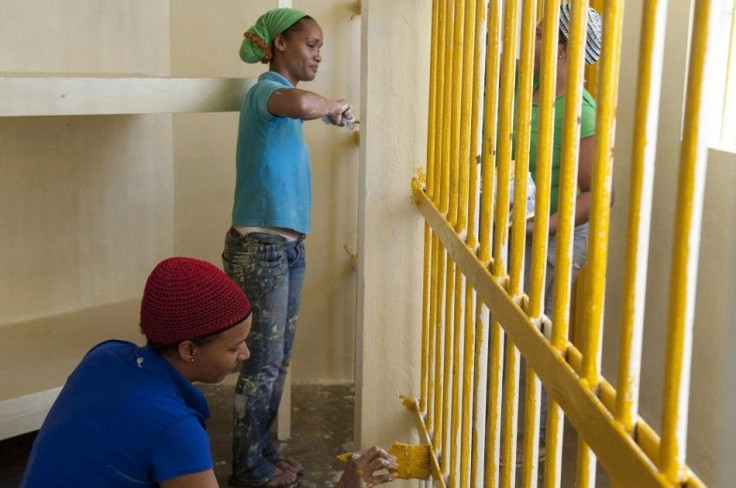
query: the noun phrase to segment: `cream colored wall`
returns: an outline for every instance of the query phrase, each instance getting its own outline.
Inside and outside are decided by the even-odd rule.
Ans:
[[[0,191],[4,203],[0,208],[0,222],[5,230],[0,237],[0,325],[139,296],[148,271],[161,258],[173,252],[173,172],[170,116],[160,115],[137,116],[16,117],[0,119]],[[0,1],[0,73],[121,74],[167,75],[169,67],[168,0],[112,0],[104,2],[56,0],[20,1]]]
[[[732,454],[736,444],[734,435],[727,438],[722,434],[736,431],[736,421],[731,413],[736,400],[733,378],[733,352],[727,347],[736,343],[736,333],[731,325],[736,299],[736,205],[733,189],[736,185],[736,155],[710,150],[708,154],[708,162],[694,326],[687,461],[708,485],[727,486],[733,480]],[[689,2],[670,2],[668,16],[655,176],[645,318],[640,407],[643,417],[658,430],[661,425],[664,353],[666,340],[676,192],[679,163],[680,128],[684,93],[684,77],[688,32]],[[607,309],[603,364],[605,376],[615,379],[621,305],[621,287],[626,244],[625,237],[635,95],[640,16],[640,7],[633,5],[625,11],[620,89],[615,160],[616,205],[613,209],[609,261]],[[730,470],[732,475],[726,484],[724,474]]]
[[[160,259],[175,254],[199,257],[219,265],[224,233],[229,225],[233,191],[237,113],[126,116],[1,118],[0,189],[7,203],[0,211],[0,220],[9,231],[0,236],[0,325],[137,297],[149,271]],[[34,73],[203,77],[255,77],[265,69],[263,65],[246,65],[236,56],[243,33],[266,9],[278,6],[278,1],[121,0],[101,2],[40,0],[36,2],[14,1],[0,2],[0,18],[14,20],[1,24],[0,43],[15,48],[0,51],[0,73]],[[307,241],[309,261],[293,369],[295,382],[353,381],[356,276],[350,255],[356,249],[358,149],[350,132],[313,121],[305,126],[313,163],[313,233]],[[347,98],[357,106],[359,97],[359,17],[353,18],[355,1],[322,1],[293,2],[319,20],[325,33],[324,59],[317,80],[300,86],[333,98]]]
[[[313,189],[312,232],[306,241],[307,266],[298,331],[292,364],[293,383],[353,381],[356,276],[349,253],[355,253],[357,229],[357,199],[358,149],[349,130],[327,126],[318,120],[305,123],[304,129],[311,156]],[[229,228],[235,177],[235,150],[238,113],[175,115],[173,124],[176,191],[175,216],[176,253],[206,259],[219,266],[225,232]],[[238,51],[243,33],[262,13],[279,5],[277,1],[207,0],[181,0],[171,3],[171,42],[172,76],[193,76],[256,77],[267,69],[266,64],[247,65],[238,58]],[[299,88],[311,90],[330,98],[346,98],[357,107],[359,98],[360,17],[353,18],[355,1],[295,0],[291,5],[308,13],[320,23],[324,34],[323,58],[317,78],[312,82],[299,84]]]
[[[410,199],[410,183],[415,168],[424,166],[426,158],[426,145],[431,3],[421,0],[369,0],[362,3],[362,71],[365,75],[361,99],[362,133],[359,212],[360,224],[358,249],[360,256],[358,291],[357,357],[361,359],[356,366],[356,441],[362,445],[379,444],[389,447],[393,441],[416,442],[416,425],[408,410],[399,403],[399,395],[418,396],[421,308],[423,220]],[[408,482],[395,482],[395,486],[406,486]]]

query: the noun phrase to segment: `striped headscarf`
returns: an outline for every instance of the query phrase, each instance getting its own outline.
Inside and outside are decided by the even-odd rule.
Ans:
[[[255,63],[259,61],[265,64],[269,62],[272,58],[271,46],[273,41],[278,34],[282,33],[301,19],[308,16],[306,13],[295,9],[287,8],[277,8],[271,10],[259,17],[255,24],[245,32],[239,53],[241,59],[247,63]]]
[[[601,53],[602,33],[602,23],[600,15],[594,8],[587,7],[587,23],[585,43],[585,65],[593,64],[598,61]],[[569,37],[569,31],[571,12],[571,8],[569,3],[564,3],[560,5],[560,18],[559,29],[566,42]]]

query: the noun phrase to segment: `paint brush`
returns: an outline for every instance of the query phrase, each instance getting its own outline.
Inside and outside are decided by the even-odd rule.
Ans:
[[[394,442],[391,448],[388,452],[397,458],[398,469],[396,473],[398,478],[403,479],[418,479],[427,480],[431,475],[431,444],[407,444]],[[353,452],[347,452],[336,456],[342,462],[348,462]]]

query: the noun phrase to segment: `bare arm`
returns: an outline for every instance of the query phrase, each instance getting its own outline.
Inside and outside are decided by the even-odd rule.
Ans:
[[[330,100],[316,93],[296,88],[279,89],[272,94],[268,101],[268,109],[270,113],[276,116],[295,118],[306,120],[318,119],[324,116],[328,117],[334,125],[344,125],[343,119],[347,120],[353,118],[351,105],[345,100]]]
[[[160,488],[219,488],[219,485],[215,476],[214,472],[211,468],[210,470],[177,477],[159,483]]]
[[[592,174],[595,143],[595,136],[591,136],[580,140],[580,144],[578,170],[578,178],[577,185],[580,192],[577,196],[576,201],[574,217],[574,225],[577,226],[589,221],[591,206],[591,196]],[[556,235],[559,223],[559,213],[550,214],[549,225],[549,235]],[[530,235],[533,230],[533,220],[527,223],[527,234]],[[611,205],[614,203],[613,188],[611,190]]]

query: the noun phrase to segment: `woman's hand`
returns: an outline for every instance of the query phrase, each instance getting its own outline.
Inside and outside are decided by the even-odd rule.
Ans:
[[[352,107],[346,100],[342,99],[336,101],[334,107],[327,115],[328,119],[333,125],[340,126],[344,126],[355,118],[352,112]]]
[[[352,454],[347,468],[338,482],[335,488],[369,488],[376,485],[386,483],[394,480],[396,476],[395,471],[398,469],[397,458],[378,446],[373,447],[358,451]],[[384,473],[376,473],[384,470],[388,471]]]
[[[352,106],[344,99],[335,101],[326,98],[316,93],[295,88],[283,88],[275,91],[270,97],[267,103],[269,112],[275,116],[312,120],[322,118],[328,119],[330,123],[340,126],[353,119]]]

